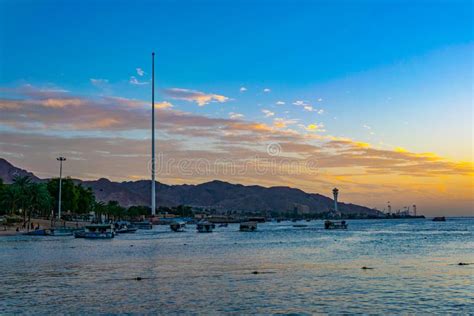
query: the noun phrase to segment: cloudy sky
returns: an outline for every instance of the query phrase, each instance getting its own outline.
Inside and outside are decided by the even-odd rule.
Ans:
[[[105,177],[119,181],[149,178],[151,107],[151,52],[156,51],[156,81],[158,180],[167,184],[198,183],[218,179],[235,183],[298,187],[306,191],[330,195],[334,186],[339,187],[341,200],[384,209],[390,200],[393,210],[417,204],[419,211],[426,214],[474,215],[473,100],[473,11],[471,1],[133,1],[19,1],[1,0],[0,8],[0,157],[41,177],[57,176],[56,156],[63,155],[68,159],[64,168],[66,175],[86,179]]]

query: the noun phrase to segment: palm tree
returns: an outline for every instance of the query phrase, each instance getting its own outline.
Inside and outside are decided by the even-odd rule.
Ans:
[[[17,188],[18,192],[19,200],[19,204],[21,207],[23,214],[23,225],[27,224],[26,223],[26,211],[31,205],[30,198],[30,194],[31,184],[32,186],[31,178],[28,176],[17,176],[13,179],[13,183],[12,185]]]
[[[45,184],[32,184],[30,190],[30,203],[29,220],[30,223],[31,219],[31,214],[33,210],[38,211],[42,214],[46,211],[49,211],[51,207],[52,201],[51,197],[47,188]]]

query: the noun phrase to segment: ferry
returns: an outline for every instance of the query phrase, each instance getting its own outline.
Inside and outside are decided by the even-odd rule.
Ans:
[[[215,226],[214,224],[206,221],[201,221],[203,222],[198,222],[196,226],[198,232],[201,233],[211,233],[213,230]]]
[[[252,232],[256,230],[257,230],[257,222],[253,221],[247,221],[249,222],[244,222],[240,223],[240,225],[239,230],[245,232]]]
[[[78,231],[74,233],[75,238],[97,239],[110,239],[115,237],[115,230],[113,225],[111,224],[90,224],[85,226],[83,231]]]
[[[170,229],[175,232],[184,232],[186,224],[185,222],[174,222],[170,224]]]
[[[335,222],[327,220],[324,223],[324,228],[327,229],[347,229],[348,226],[346,222],[345,221]]]

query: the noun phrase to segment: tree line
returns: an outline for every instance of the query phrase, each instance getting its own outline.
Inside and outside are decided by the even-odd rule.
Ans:
[[[0,177],[0,215],[13,215],[22,216],[24,223],[29,222],[32,217],[40,217],[50,219],[57,216],[59,196],[59,178],[55,178],[42,182],[35,182],[28,176],[16,176],[11,184],[5,184]],[[91,188],[85,187],[80,183],[75,183],[71,178],[63,178],[61,188],[61,207],[63,219],[68,219],[82,215],[87,215],[94,212],[97,217],[104,216],[110,219],[122,219],[135,218],[141,216],[147,216],[151,214],[151,208],[147,206],[131,206],[127,208],[122,206],[116,201],[110,201],[106,203],[97,200]],[[185,217],[194,216],[191,207],[181,205],[179,206],[170,208],[162,206],[158,208],[158,212],[165,212]]]

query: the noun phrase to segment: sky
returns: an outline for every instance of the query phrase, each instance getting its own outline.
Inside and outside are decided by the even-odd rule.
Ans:
[[[389,200],[394,210],[417,204],[418,212],[428,215],[474,215],[473,86],[473,1],[162,1],[90,1],[0,0],[0,157],[41,177],[58,176],[57,155],[68,157],[63,171],[68,176],[85,179],[109,178],[118,182],[150,178],[151,52],[155,52],[156,125],[158,162],[157,180],[167,184],[200,183],[215,179],[248,185],[289,186],[329,196],[333,187],[338,186],[340,200],[385,209]]]

